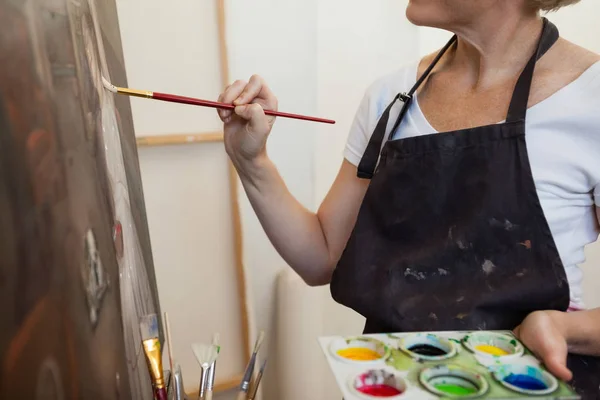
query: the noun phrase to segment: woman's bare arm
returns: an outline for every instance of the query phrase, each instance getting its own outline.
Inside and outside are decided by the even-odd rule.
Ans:
[[[369,182],[356,177],[356,167],[344,160],[333,184],[317,213],[311,212],[304,207],[292,196],[271,160],[265,157],[251,168],[246,167],[241,177],[244,188],[265,232],[281,256],[310,286],[329,284],[332,273],[353,228],[360,206]]]
[[[264,109],[277,110],[277,99],[260,76],[253,76],[248,83],[239,80],[229,86],[219,98],[220,101],[236,105],[235,111],[219,110],[219,115],[224,123],[224,136],[226,150],[237,170],[252,206],[268,237],[284,260],[311,286],[330,283],[331,275],[347,241],[356,219],[358,211],[369,182],[356,177],[356,167],[347,161],[343,162],[336,179],[317,213],[312,212],[304,207],[292,196],[274,165],[267,155],[266,142],[275,119],[265,115]]]

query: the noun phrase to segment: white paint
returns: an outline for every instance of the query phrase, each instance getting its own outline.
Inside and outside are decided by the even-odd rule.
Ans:
[[[117,91],[116,87],[109,82],[104,76],[101,77],[103,85],[107,90],[108,90],[114,93],[117,93]]]

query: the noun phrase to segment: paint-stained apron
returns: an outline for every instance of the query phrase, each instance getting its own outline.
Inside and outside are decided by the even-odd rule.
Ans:
[[[518,79],[504,123],[448,132],[390,140],[411,105],[412,96],[447,49],[455,43],[456,37],[452,38],[409,92],[397,95],[381,116],[358,167],[358,177],[371,179],[352,234],[332,276],[331,293],[336,301],[355,310],[367,318],[365,333],[449,330],[512,330],[535,310],[568,310],[570,295],[566,274],[538,198],[528,158],[525,133],[525,120],[530,89],[536,62],[557,41],[559,34],[555,26],[544,18],[544,28],[536,51]],[[584,399],[600,398],[600,363],[598,358],[570,355],[569,364],[575,375],[573,383]],[[402,109],[383,147],[390,111],[398,99],[403,102]]]

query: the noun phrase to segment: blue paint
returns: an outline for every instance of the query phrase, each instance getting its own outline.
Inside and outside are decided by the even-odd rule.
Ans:
[[[524,390],[539,391],[547,389],[547,385],[542,381],[532,376],[520,374],[511,374],[504,379],[507,383]]]

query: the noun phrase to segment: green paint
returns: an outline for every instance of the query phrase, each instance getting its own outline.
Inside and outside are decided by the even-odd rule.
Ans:
[[[477,390],[472,388],[457,385],[449,384],[439,384],[434,386],[436,389],[446,394],[452,395],[456,395],[460,396],[473,394],[477,392]]]
[[[515,341],[514,339],[510,341],[510,344],[514,346],[518,346],[517,345],[516,339]]]

